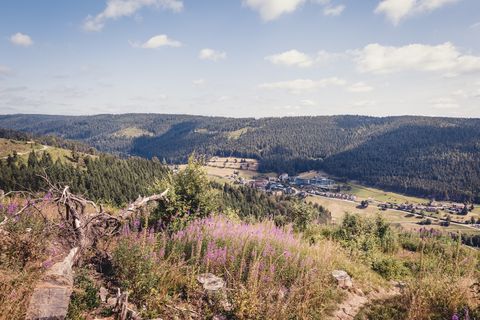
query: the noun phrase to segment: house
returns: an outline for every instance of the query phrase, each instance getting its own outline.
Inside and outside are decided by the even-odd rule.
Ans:
[[[310,183],[310,179],[300,178],[301,177],[296,177],[294,180],[294,184],[301,186],[304,185],[309,185]]]
[[[317,177],[315,178],[310,180],[310,183],[314,185],[322,187],[326,187],[335,185],[335,181],[324,177]]]
[[[269,183],[270,182],[266,179],[257,179],[253,181],[253,187],[259,189],[265,189]]]
[[[284,173],[280,175],[279,175],[278,179],[283,182],[288,181],[289,177],[288,173]]]

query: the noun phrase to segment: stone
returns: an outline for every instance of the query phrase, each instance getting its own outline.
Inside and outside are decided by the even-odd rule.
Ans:
[[[224,280],[221,278],[214,275],[210,273],[204,273],[206,274],[201,274],[197,277],[197,281],[202,284],[204,289],[208,291],[217,291],[224,288],[225,284]]]
[[[107,289],[102,286],[101,288],[100,286],[99,292],[99,296],[102,303],[106,303],[107,301],[107,300],[109,293]]]
[[[117,304],[117,298],[115,297],[109,297],[108,299],[107,297],[106,303],[108,306],[115,307]]]
[[[63,261],[55,263],[46,273],[43,279],[36,286],[31,297],[27,312],[26,319],[31,320],[36,320],[40,319],[45,320],[61,320],[66,318],[71,295],[73,290],[73,273],[72,269],[74,261],[78,248],[73,248]]]
[[[332,276],[336,279],[338,287],[342,288],[343,289],[349,289],[353,287],[353,282],[351,278],[346,271],[342,270],[335,270],[333,271],[332,272]]]

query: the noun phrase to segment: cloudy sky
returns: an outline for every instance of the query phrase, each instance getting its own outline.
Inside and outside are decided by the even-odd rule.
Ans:
[[[474,0],[117,0],[12,0],[0,2],[0,113],[88,114],[142,112],[261,117],[270,116],[348,114],[385,115],[430,115],[480,117],[480,1]]]

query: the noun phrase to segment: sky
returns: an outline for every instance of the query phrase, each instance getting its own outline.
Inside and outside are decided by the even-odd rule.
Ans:
[[[0,114],[27,113],[78,115],[109,113],[165,113],[241,117],[256,117],[349,114],[380,116],[411,115],[466,117],[480,117],[480,1],[476,0],[80,0],[1,0],[0,5]]]

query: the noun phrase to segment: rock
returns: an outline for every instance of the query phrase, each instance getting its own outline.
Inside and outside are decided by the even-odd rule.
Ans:
[[[204,273],[206,274],[202,274],[197,277],[197,281],[202,284],[204,289],[208,291],[217,291],[223,288],[224,288],[225,284],[224,280],[221,278],[214,275],[210,273]]]
[[[53,265],[46,273],[43,279],[38,283],[33,292],[27,312],[26,319],[31,320],[35,320],[40,319],[44,320],[49,319],[65,319],[67,314],[71,294],[73,290],[73,273],[72,269],[74,261],[78,248],[73,248],[64,260]]]
[[[106,303],[108,306],[115,307],[117,304],[117,298],[115,297],[109,297],[108,299],[107,297]]]
[[[100,299],[102,303],[106,303],[107,301],[107,300],[109,293],[107,289],[102,286],[101,288],[100,286],[99,293]]]
[[[342,270],[335,270],[332,272],[332,276],[336,279],[338,287],[342,288],[343,289],[349,289],[353,287],[353,283],[351,278],[346,271]]]

